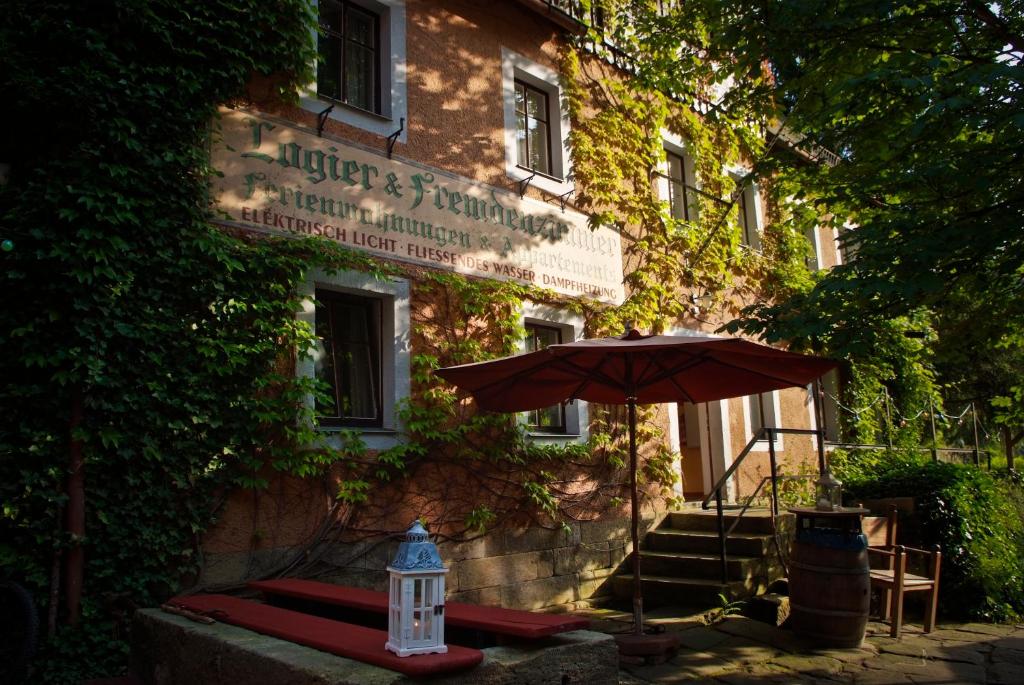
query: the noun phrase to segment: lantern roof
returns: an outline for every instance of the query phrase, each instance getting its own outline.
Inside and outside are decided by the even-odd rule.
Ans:
[[[401,542],[395,557],[390,565],[391,569],[398,571],[428,571],[445,570],[436,545],[429,540],[428,533],[418,519],[407,531],[405,540]]]

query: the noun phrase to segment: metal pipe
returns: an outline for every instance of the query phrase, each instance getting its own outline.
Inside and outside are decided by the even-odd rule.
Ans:
[[[770,470],[772,490],[772,505],[771,509],[773,513],[773,518],[779,514],[778,499],[777,474],[777,461],[774,440],[774,431],[766,428],[768,436],[768,443],[770,463]]]
[[[929,393],[929,413],[932,445],[931,447],[932,461],[938,461],[937,441],[937,437],[935,421],[934,401],[933,396]]]
[[[980,467],[980,445],[979,440],[977,415],[975,403],[972,401],[970,405],[971,409],[973,430],[974,446],[973,456],[975,465]]]
[[[639,540],[639,522],[637,477],[638,463],[635,428],[636,424],[636,401],[634,397],[630,397],[627,402],[628,410],[631,483],[631,533],[633,545],[632,555],[634,580],[633,607],[634,613],[634,634],[643,635],[643,602],[642,597]]]
[[[893,445],[893,429],[891,407],[890,397],[886,386],[883,386],[883,390],[885,405],[887,420],[886,436],[889,449],[892,449]]]
[[[721,491],[721,487],[715,491],[718,530],[720,543],[721,579],[724,586],[728,581],[727,557],[726,542],[726,534],[724,524],[724,515]]]

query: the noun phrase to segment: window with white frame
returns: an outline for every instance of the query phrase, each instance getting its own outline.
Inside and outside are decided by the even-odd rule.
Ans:
[[[530,184],[556,194],[564,194],[573,188],[567,180],[569,173],[569,157],[567,145],[569,126],[568,117],[562,106],[558,71],[532,61],[507,49],[502,47],[502,84],[506,150],[506,171],[513,180],[521,180],[532,176]]]
[[[520,414],[521,420],[531,439],[537,442],[586,442],[588,435],[588,411],[586,402],[576,400]],[[524,306],[522,324],[526,334],[523,349],[528,352],[546,348],[550,345],[571,342],[579,338],[583,330],[583,318],[577,314],[545,305],[540,305],[527,302]]]
[[[317,33],[318,55],[316,81],[299,97],[303,108],[320,113],[330,108],[327,117],[385,136],[399,129],[400,120],[407,115],[405,69],[405,0],[317,0],[319,23]],[[398,140],[405,143],[406,138],[404,129]]]
[[[395,404],[410,393],[410,351],[409,284],[403,280],[381,281],[360,272],[342,272],[337,274],[315,273],[304,285],[305,304],[298,317],[310,325],[316,336],[316,345],[310,356],[299,360],[296,373],[318,379],[323,392],[319,398],[311,398],[320,428],[329,434],[338,429],[354,429],[362,431],[364,440],[372,449],[383,449],[397,444],[399,427]]]
[[[531,432],[537,432],[561,434],[566,433],[566,413],[564,404],[559,404],[527,412],[526,421],[527,428]],[[526,336],[526,352],[532,352],[542,350],[550,346],[562,343],[562,331],[560,327],[531,322],[527,322],[525,326]]]
[[[818,235],[820,229],[815,225],[807,228],[804,234],[809,244],[810,249],[805,261],[808,268],[813,271],[820,270],[822,261],[820,251],[820,243]]]
[[[753,438],[762,428],[776,428],[780,427],[781,412],[779,402],[779,394],[776,390],[772,392],[751,395],[743,397],[744,419],[746,424],[748,440]],[[782,449],[782,434],[774,434],[774,445],[776,449]],[[755,445],[755,449],[767,449],[767,440],[762,436]]]
[[[657,187],[659,197],[668,203],[671,218],[678,220],[696,220],[695,169],[693,161],[681,146],[665,142],[665,159],[657,176]]]
[[[759,202],[757,186],[751,183],[745,183],[740,190],[736,199],[737,217],[741,234],[741,244],[753,250],[761,250],[761,244],[759,220]],[[736,177],[738,181],[740,177]]]

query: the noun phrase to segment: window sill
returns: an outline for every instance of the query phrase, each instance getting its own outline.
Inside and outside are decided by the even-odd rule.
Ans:
[[[336,433],[348,431],[352,431],[362,433],[389,435],[397,435],[398,431],[394,429],[374,427],[354,426],[318,426],[317,431],[324,433]]]
[[[400,444],[400,432],[394,429],[366,427],[335,427],[318,427],[318,431],[332,447],[341,447],[338,436],[344,431],[356,432],[369,450],[385,450]]]
[[[561,184],[566,182],[564,178],[556,176],[537,170],[522,166],[517,164],[516,169],[525,173],[538,176],[538,177],[557,183]]]
[[[394,120],[391,117],[371,110],[367,110],[357,106],[317,93],[316,97],[318,101],[326,105],[332,105],[336,107],[340,107],[355,114],[373,118],[383,122],[390,122]],[[333,111],[329,118],[333,118]]]
[[[560,444],[581,443],[583,440],[583,436],[579,434],[557,433],[543,433],[527,432],[527,439],[531,442],[545,444]]]

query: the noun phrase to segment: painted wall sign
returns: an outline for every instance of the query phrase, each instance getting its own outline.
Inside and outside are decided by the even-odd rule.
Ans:
[[[586,217],[431,168],[389,159],[361,148],[318,137],[288,125],[235,110],[223,109],[212,157],[214,167],[223,174],[213,183],[216,208],[231,217],[228,223],[273,232],[322,236],[353,248],[396,259],[488,278],[510,279],[547,288],[566,295],[583,296],[617,304],[623,301],[621,239],[612,229],[589,230]]]

